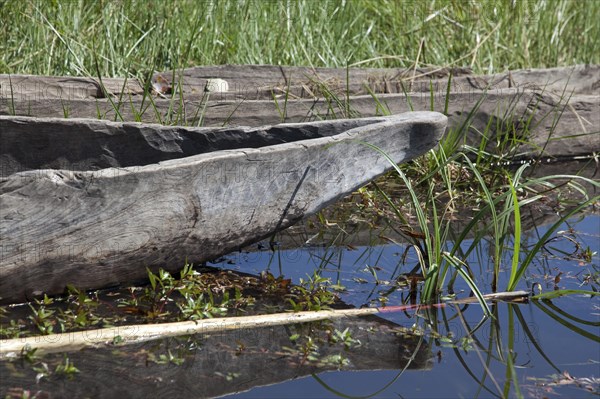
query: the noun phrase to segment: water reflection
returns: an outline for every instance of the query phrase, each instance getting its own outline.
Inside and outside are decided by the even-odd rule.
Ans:
[[[402,374],[377,371],[352,374],[341,372],[322,374],[310,379],[255,389],[235,397],[297,397],[292,393],[301,390],[305,397],[369,396],[386,398],[391,397],[550,397],[554,396],[581,397],[598,394],[600,385],[600,329],[598,296],[579,295],[532,301],[528,304],[495,304],[492,308],[495,319],[484,319],[479,305],[460,305],[443,308],[425,308],[382,316],[404,327],[419,326],[431,341],[431,354],[434,367],[426,371],[412,370]],[[409,259],[402,259],[403,249],[401,243],[376,246],[307,247],[302,250],[277,251],[267,263],[268,267],[281,270],[287,277],[300,278],[315,266],[345,288],[341,295],[343,300],[356,306],[380,304],[382,295],[388,304],[407,303],[406,289],[398,286],[398,278],[411,264]],[[534,262],[521,285],[526,289],[541,287],[543,291],[581,289],[593,292],[600,288],[600,271],[598,260],[600,248],[600,217],[594,213],[572,219],[561,225],[541,257]],[[489,288],[485,255],[487,249],[482,248],[472,262],[480,265],[479,283]],[[549,226],[538,226],[530,231],[525,245],[537,242]],[[249,270],[255,267],[256,257],[245,260],[241,257],[234,267]],[[457,281],[456,293],[469,289]],[[581,258],[584,251],[590,255],[589,259]]]
[[[43,362],[48,364],[49,374],[33,384],[43,364],[34,361],[32,366],[22,361],[0,363],[4,397],[11,388],[23,387],[47,392],[53,397],[213,397],[246,390],[259,386],[270,385],[329,370],[424,369],[431,369],[431,355],[428,341],[424,336],[414,334],[386,320],[373,316],[318,323],[311,323],[181,337],[156,341],[150,343],[96,350],[86,350],[68,354],[68,360],[80,370],[72,379],[55,372],[57,365],[64,362],[63,355],[47,355]]]

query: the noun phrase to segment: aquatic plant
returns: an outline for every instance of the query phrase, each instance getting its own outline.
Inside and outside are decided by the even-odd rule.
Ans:
[[[337,298],[336,294],[329,290],[331,283],[330,279],[321,276],[318,270],[315,270],[312,276],[308,276],[306,280],[301,278],[299,284],[291,288],[291,292],[288,295],[288,300],[291,305],[293,311],[304,311],[308,310],[317,311],[330,309],[330,305],[333,305]]]
[[[48,335],[54,333],[55,326],[62,326],[62,320],[54,317],[56,311],[48,307],[54,303],[54,299],[44,295],[44,298],[39,300],[35,300],[35,307],[30,303],[27,304],[31,310],[31,314],[28,318],[36,327],[42,335]],[[60,329],[64,332],[64,327]]]
[[[165,319],[174,313],[176,318],[183,320],[193,320],[226,315],[229,310],[251,306],[254,302],[253,298],[243,295],[239,283],[224,276],[213,278],[208,274],[203,275],[195,271],[192,264],[186,263],[180,273],[180,277],[176,278],[170,273],[160,267],[156,274],[148,269],[149,286],[141,289],[141,296],[135,293],[139,290],[135,288],[130,288],[131,298],[119,300],[119,306],[129,308],[143,314],[148,319]]]

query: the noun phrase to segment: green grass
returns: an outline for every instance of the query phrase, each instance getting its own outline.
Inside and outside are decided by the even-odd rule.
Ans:
[[[150,0],[96,1],[75,0],[31,1],[5,0],[0,7],[0,73],[23,74],[96,76],[96,59],[101,75],[107,77],[137,76],[152,70],[165,70],[200,65],[227,64],[270,64],[339,67],[356,64],[373,67],[407,67],[415,65],[447,65],[470,66],[477,72],[497,72],[509,69],[570,65],[578,63],[600,63],[600,23],[600,4],[594,1],[551,0],[515,1],[399,1],[363,0],[318,2],[310,0],[271,1],[249,0],[227,1],[172,1]]]

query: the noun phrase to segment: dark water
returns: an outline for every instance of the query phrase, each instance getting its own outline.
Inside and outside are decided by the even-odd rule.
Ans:
[[[349,318],[333,322],[286,326],[185,337],[105,350],[85,350],[67,355],[80,371],[71,379],[64,377],[43,378],[36,384],[37,371],[22,361],[0,363],[0,397],[11,391],[16,398],[25,390],[46,397],[210,397],[221,396],[241,398],[315,398],[360,397],[393,398],[597,397],[600,379],[600,302],[597,297],[572,295],[546,301],[531,301],[525,304],[499,303],[491,306],[495,319],[485,319],[479,304],[450,305],[439,308],[408,308],[402,312],[381,314],[377,317]],[[404,244],[370,245],[310,246],[288,249],[238,252],[224,257],[217,266],[256,274],[267,269],[276,276],[282,274],[296,283],[317,271],[346,289],[338,294],[344,302],[354,306],[380,306],[382,296],[390,306],[409,302],[408,288],[396,285],[399,275],[409,272],[416,264],[414,251],[403,258]],[[546,245],[546,251],[529,268],[518,289],[552,291],[556,289],[600,289],[600,216],[588,215],[568,222],[558,229],[557,237]],[[285,348],[295,347],[288,337],[294,334],[325,337],[347,329],[355,341],[348,351],[341,343],[331,344],[319,341],[315,360],[307,359]],[[484,243],[469,260],[482,291],[491,293],[490,248]],[[528,232],[522,246],[534,244],[548,227],[541,226]],[[468,296],[467,285],[458,277],[453,289],[459,298]],[[59,354],[42,359],[52,369],[64,358]],[[509,270],[503,268],[499,291],[506,286]],[[585,261],[577,257],[589,247],[594,256]],[[341,354],[347,363],[324,362]],[[502,264],[511,264],[509,250]],[[170,357],[182,360],[182,364],[164,360]]]
[[[331,398],[335,397],[428,398],[516,397],[520,394],[526,397],[594,397],[599,394],[600,374],[600,302],[597,297],[572,295],[546,301],[533,301],[528,304],[512,304],[500,303],[491,307],[498,321],[484,320],[473,335],[468,334],[482,321],[483,313],[480,307],[474,304],[457,308],[451,307],[381,315],[403,327],[419,326],[428,332],[431,345],[432,368],[425,370],[392,370],[327,372],[275,385],[255,388],[229,397],[252,398]],[[325,275],[347,287],[347,292],[341,294],[343,300],[357,306],[375,303],[380,294],[388,292],[390,287],[383,284],[375,285],[375,277],[366,266],[378,266],[377,279],[385,281],[393,280],[403,249],[395,244],[376,247],[327,250],[319,248],[285,251],[275,260],[269,259],[271,269],[279,270],[296,282],[314,267],[323,267]],[[573,219],[559,228],[559,233],[572,229],[573,236],[583,249],[588,247],[595,253],[589,263],[575,259],[573,242],[563,237],[548,244],[549,253],[535,261],[518,288],[530,290],[534,283],[540,283],[544,292],[556,289],[598,289],[600,281],[600,217],[593,215],[580,219]],[[236,263],[241,270],[259,270],[263,264],[260,257],[247,259],[238,253]],[[507,357],[512,355],[517,389],[512,378],[507,379]],[[406,294],[399,291],[388,295],[388,304],[400,303]],[[537,231],[529,233],[528,243],[534,243],[546,230],[541,226]],[[487,268],[487,258],[483,255],[471,261],[472,268],[478,260],[482,268]],[[484,272],[478,284],[489,289],[489,275]],[[467,287],[458,278],[456,291]],[[488,248],[481,248],[480,254],[488,253]],[[560,280],[555,285],[555,278],[561,271]]]

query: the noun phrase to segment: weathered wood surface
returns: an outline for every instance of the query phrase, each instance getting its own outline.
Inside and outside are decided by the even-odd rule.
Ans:
[[[224,65],[192,68],[155,74],[162,77],[173,87],[175,92],[182,91],[187,95],[202,95],[208,79],[217,78],[225,80],[228,84],[230,98],[251,100],[272,99],[273,94],[278,95],[285,91],[295,96],[312,97],[319,92],[319,83],[326,84],[333,90],[337,91],[343,88],[344,94],[348,88],[351,94],[366,94],[365,83],[375,92],[390,92],[391,87],[400,88],[399,82],[413,81],[421,79],[446,79],[451,71],[456,76],[462,76],[470,73],[469,69],[459,68],[380,69],[372,68],[352,68],[348,70],[350,80],[347,81],[347,69],[325,68],[291,67],[264,65]],[[122,93],[133,96],[144,95],[145,83],[135,78],[128,79],[69,77],[52,77],[29,75],[0,75],[0,87],[5,98],[16,97],[55,99],[101,99],[109,95],[118,96]]]
[[[449,74],[452,74],[451,91],[496,90],[515,88],[533,90],[541,90],[579,94],[595,94],[600,88],[600,66],[592,65],[582,65],[564,68],[536,69],[528,69],[490,75],[475,75],[467,68],[393,68],[389,69],[369,68],[309,68],[247,65],[237,66],[225,66],[199,67],[159,74],[176,87],[181,87],[185,93],[201,93],[208,79],[219,78],[228,82],[230,91],[238,94],[238,98],[255,99],[271,99],[273,95],[283,96],[288,92],[292,97],[311,98],[321,96],[323,84],[329,90],[341,96],[375,93],[382,94],[425,92],[429,94],[432,89],[437,94],[446,92]]]
[[[212,128],[187,128],[135,123],[114,123],[101,120],[67,120],[59,118],[47,119],[20,117],[0,117],[0,133],[3,145],[0,151],[1,172],[4,177],[22,171],[40,169],[62,169],[76,171],[97,170],[107,168],[134,167],[218,151],[263,147],[331,136],[355,128],[388,120],[380,117],[295,124],[281,124],[254,128],[242,127]]]
[[[51,294],[61,293],[68,283],[86,289],[144,279],[147,267],[177,270],[187,260],[198,263],[232,251],[287,227],[330,204],[388,170],[391,166],[385,157],[358,141],[363,141],[383,149],[397,163],[408,161],[435,146],[443,134],[448,119],[440,113],[420,112],[381,118],[317,122],[300,125],[280,125],[270,129],[190,129],[84,120],[53,119],[45,121],[22,117],[0,117],[2,148],[4,163],[28,170],[3,176],[0,181],[0,234],[2,245],[0,264],[0,302],[22,301],[44,292]],[[299,141],[255,148],[256,138],[285,131]],[[207,143],[215,143],[217,151],[195,155]],[[228,134],[234,143],[226,151]],[[310,133],[323,137],[303,140]],[[51,154],[51,160],[42,158],[45,153]],[[58,166],[64,169],[38,169]]]
[[[475,75],[467,68],[391,68],[387,69],[373,68],[328,68],[291,67],[262,65],[223,65],[191,68],[155,74],[164,78],[177,92],[180,88],[186,95],[202,95],[208,79],[219,78],[227,81],[231,97],[249,100],[272,99],[273,94],[278,95],[289,93],[294,97],[311,98],[322,93],[320,86],[324,84],[333,92],[343,95],[353,95],[369,94],[368,88],[375,93],[431,92],[430,81],[435,93],[446,92],[448,76],[452,73],[452,91],[497,90],[513,88],[562,92],[570,94],[596,94],[600,87],[600,65],[579,65],[571,67],[542,69],[528,69],[490,75]],[[122,93],[127,96],[144,95],[144,82],[137,79],[66,77],[52,77],[29,75],[0,75],[0,92],[4,98],[55,99],[101,99],[109,95],[118,96]]]
[[[346,69],[285,68],[272,66],[223,66],[185,69],[174,79],[181,83],[182,95],[175,93],[172,100],[144,95],[143,84],[133,80],[103,79],[104,91],[95,79],[21,76],[1,76],[0,114],[28,115],[42,117],[100,118],[104,119],[197,125],[204,112],[203,126],[239,125],[256,126],[286,122],[300,122],[343,117],[350,110],[352,115],[371,116],[380,115],[384,112],[399,113],[413,110],[431,110],[433,89],[433,108],[442,112],[446,101],[447,69],[414,70],[410,69],[350,69],[348,93],[346,86]],[[570,157],[600,151],[600,65],[540,70],[525,70],[488,76],[474,76],[462,69],[454,69],[448,111],[450,128],[462,125],[468,113],[483,99],[474,116],[472,126],[467,138],[468,143],[479,143],[483,131],[490,139],[488,150],[492,151],[509,127],[513,128],[516,139],[529,140],[533,145],[522,145],[516,157]],[[229,92],[204,95],[204,86],[208,78],[220,78],[228,81]],[[324,86],[339,97],[339,103],[325,97]],[[366,93],[369,86],[379,101]],[[402,92],[402,84],[408,92],[409,102]],[[349,107],[345,102],[347,93],[351,95]],[[286,103],[284,92],[290,93]],[[116,116],[115,103],[120,112]],[[125,95],[119,94],[125,86]]]
[[[332,356],[341,354],[349,361],[346,370],[399,370],[405,367],[410,370],[425,370],[433,367],[431,345],[423,336],[411,335],[393,323],[374,316],[333,320],[330,324],[313,323],[265,328],[197,334],[181,340],[168,339],[136,345],[95,350],[91,349],[70,353],[67,358],[81,371],[73,379],[45,378],[36,383],[36,371],[26,362],[0,362],[1,385],[0,394],[3,398],[10,387],[21,387],[36,392],[48,392],[50,397],[139,398],[162,398],[171,397],[210,398],[247,390],[255,387],[279,383],[321,372],[337,369],[337,364],[325,361]],[[302,354],[286,351],[285,347],[295,347],[289,338],[293,333],[326,339],[325,329],[343,331],[348,328],[354,339],[360,340],[361,344],[345,351],[342,343],[334,344],[319,341],[319,361],[302,361]],[[153,363],[150,356],[166,355],[168,350],[174,355],[186,360],[181,365]],[[63,361],[62,354],[43,357],[52,368],[55,361]],[[226,376],[236,376],[232,381],[227,381]],[[123,335],[129,332],[124,328]]]

